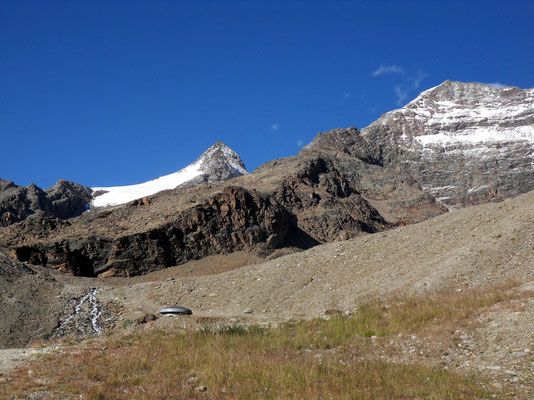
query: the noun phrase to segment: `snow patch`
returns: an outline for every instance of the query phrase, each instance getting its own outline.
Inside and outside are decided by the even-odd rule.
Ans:
[[[514,142],[525,141],[530,143],[534,143],[534,126],[521,126],[513,128],[493,127],[478,127],[468,128],[463,131],[456,134],[445,133],[441,132],[436,134],[428,134],[415,137],[415,140],[424,146],[438,145],[465,144]]]
[[[202,162],[198,161],[183,169],[171,174],[157,178],[147,182],[139,184],[126,186],[104,187],[92,187],[93,192],[103,191],[107,192],[93,199],[92,204],[95,207],[102,207],[123,204],[133,200],[152,195],[161,191],[166,190],[173,189],[182,184],[202,174],[201,166]]]

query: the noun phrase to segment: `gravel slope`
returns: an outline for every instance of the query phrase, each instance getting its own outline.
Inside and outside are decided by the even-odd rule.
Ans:
[[[386,297],[399,292],[417,293],[448,287],[478,287],[511,279],[534,279],[534,192],[503,202],[460,209],[418,224],[399,228],[395,230],[356,238],[352,240],[322,245],[303,252],[213,275],[187,277],[169,274],[163,282],[156,281],[158,275],[148,275],[145,282],[104,289],[100,295],[103,300],[122,304],[126,319],[133,310],[154,313],[163,305],[178,304],[192,308],[196,316],[209,317],[236,318],[261,322],[275,322],[293,318],[308,318],[323,315],[326,309],[352,310],[363,301],[380,296]],[[252,309],[252,313],[243,313],[248,309]]]

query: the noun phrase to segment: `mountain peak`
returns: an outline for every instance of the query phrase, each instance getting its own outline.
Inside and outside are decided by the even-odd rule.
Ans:
[[[418,104],[423,100],[440,101],[465,102],[469,105],[476,103],[493,103],[497,100],[504,101],[511,98],[524,100],[525,98],[534,94],[534,89],[522,89],[512,86],[506,86],[498,84],[489,84],[474,82],[463,82],[447,80],[439,85],[426,90],[420,93],[418,97],[407,105]]]
[[[202,154],[194,163],[201,163],[201,169],[204,171],[215,168],[226,168],[232,170],[237,175],[243,175],[248,173],[243,162],[237,153],[234,151],[223,142],[217,141]]]
[[[534,180],[530,179],[533,170],[532,155],[534,144],[534,89],[521,89],[513,86],[503,87],[473,82],[469,83],[448,81],[425,91],[404,107],[384,114],[381,118],[362,130],[363,137],[376,149],[374,153],[385,166],[394,166],[419,179],[424,189],[449,206],[473,204],[490,199],[501,199],[534,189]]]
[[[217,183],[248,173],[241,159],[238,154],[222,142],[218,141],[204,152],[195,162],[176,172],[139,184],[126,186],[104,187],[93,187],[93,198],[92,205],[95,207],[100,207],[123,204],[144,197],[153,195],[161,191],[166,190],[174,189],[178,187],[193,186],[205,183]]]

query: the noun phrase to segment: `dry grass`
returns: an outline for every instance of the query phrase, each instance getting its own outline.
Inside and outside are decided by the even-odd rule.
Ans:
[[[449,327],[462,323],[488,307],[511,298],[509,285],[485,290],[461,292],[441,292],[421,298],[412,297],[398,298],[388,304],[377,302],[363,305],[353,317],[336,316],[328,320],[317,320],[288,323],[275,328],[230,326],[218,331],[192,332],[184,335],[158,331],[110,339],[103,344],[90,344],[85,349],[74,346],[68,357],[58,354],[44,357],[30,367],[17,371],[0,388],[0,392],[22,397],[33,391],[50,391],[52,398],[83,395],[89,399],[171,399],[180,398],[282,399],[468,399],[489,397],[473,377],[461,376],[438,368],[382,362],[372,355],[377,346],[368,336],[386,336],[416,332],[433,327]],[[206,386],[208,391],[198,392],[198,386]]]

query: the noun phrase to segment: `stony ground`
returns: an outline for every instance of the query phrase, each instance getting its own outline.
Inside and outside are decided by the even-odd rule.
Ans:
[[[489,204],[457,210],[424,222],[390,231],[320,246],[266,261],[253,254],[239,253],[222,257],[213,257],[132,279],[84,279],[84,288],[100,288],[98,295],[99,307],[106,309],[104,325],[107,333],[156,328],[183,329],[238,323],[258,323],[273,324],[290,319],[324,316],[327,309],[351,313],[363,302],[379,298],[386,299],[396,294],[422,294],[441,289],[451,289],[458,292],[473,287],[488,287],[496,283],[517,280],[525,283],[513,289],[525,293],[524,297],[509,305],[488,310],[460,330],[445,332],[443,336],[399,337],[392,341],[397,360],[403,362],[421,362],[438,365],[458,371],[475,372],[491,378],[491,385],[509,390],[510,396],[531,399],[534,364],[534,298],[530,295],[534,288],[534,192],[497,204]],[[157,315],[160,308],[167,305],[180,305],[193,309],[193,317],[159,317],[152,321],[151,313]],[[2,355],[4,371],[35,353],[29,350],[4,350]]]
[[[186,265],[148,275],[136,281],[115,279],[113,285],[102,290],[101,299],[121,306],[125,319],[133,310],[156,314],[161,306],[178,304],[191,308],[197,316],[208,317],[233,318],[258,322],[273,323],[293,318],[310,318],[320,316],[328,309],[352,311],[362,302],[399,293],[423,293],[444,288],[458,288],[481,287],[512,279],[525,280],[534,279],[534,192],[505,202],[461,209],[418,224],[399,228],[391,231],[359,237],[355,239],[318,246],[309,250],[219,273],[197,276],[183,273],[192,269]],[[230,269],[232,262],[239,266],[239,259],[221,258],[221,269]],[[217,258],[211,258],[212,263],[220,262]]]
[[[391,361],[406,363],[420,363],[437,366],[467,375],[474,374],[487,380],[488,389],[502,391],[511,398],[534,399],[534,328],[532,324],[534,316],[534,280],[510,289],[522,297],[509,303],[495,305],[471,320],[467,321],[459,328],[449,330],[439,326],[438,331],[426,332],[420,335],[401,335],[386,343],[376,338],[377,357]]]

